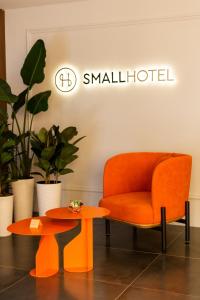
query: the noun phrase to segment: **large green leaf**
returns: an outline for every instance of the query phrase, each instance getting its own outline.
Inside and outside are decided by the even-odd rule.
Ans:
[[[60,175],[65,175],[66,174],[73,173],[73,170],[68,168],[67,168],[65,169],[64,169],[60,171]]]
[[[76,155],[72,155],[67,159],[65,159],[66,165],[69,164],[78,158],[78,156]]]
[[[55,162],[55,165],[58,170],[60,170],[64,169],[66,165],[66,161],[60,158],[57,158]]]
[[[41,158],[46,160],[50,160],[54,154],[55,152],[55,148],[57,147],[53,146],[49,146],[51,147],[48,147],[42,150],[41,154]]]
[[[6,122],[8,118],[8,114],[5,110],[0,107],[0,120],[4,120],[2,121]]]
[[[48,133],[46,129],[45,128],[41,128],[37,136],[38,136],[39,140],[43,143],[46,143]]]
[[[0,138],[3,138],[4,136],[4,132],[6,128],[6,123],[5,122],[1,122],[0,125]]]
[[[79,133],[78,132],[76,128],[77,127],[71,127],[73,126],[65,128],[61,133],[62,139],[62,141],[63,143],[67,143],[69,141],[75,136]]]
[[[21,76],[23,80],[24,84],[26,84],[30,90],[35,83],[40,83],[44,80],[45,76],[44,71],[45,64],[46,52],[45,46],[43,40],[40,39],[36,41],[36,42],[30,50],[26,57],[25,61],[21,70]]]
[[[48,99],[51,94],[51,91],[44,91],[46,92],[42,92],[32,97],[29,101],[27,105],[27,109],[31,114],[35,115],[43,111],[47,111],[48,107]]]
[[[63,160],[64,159],[58,158],[56,159],[55,164],[56,167],[59,171],[60,174],[61,170],[63,170],[66,166],[67,165],[76,159],[78,156],[74,155],[73,155],[67,159]]]
[[[28,90],[29,89],[26,89],[18,95],[18,98],[16,102],[14,103],[13,108],[14,113],[18,113],[16,112],[25,104],[25,100]]]
[[[62,166],[63,167],[59,169],[62,169],[67,165],[74,161],[74,160],[78,158],[78,156],[76,155],[72,155],[67,158],[65,159],[57,158],[60,159],[61,159],[63,164]],[[57,165],[56,166],[57,168]]]
[[[51,165],[50,165],[49,161],[42,159],[40,159],[38,163],[35,165],[37,165],[42,169],[46,171],[48,171]]]
[[[18,97],[13,94],[12,95],[11,89],[7,82],[5,80],[1,79],[0,80],[0,101],[5,102],[11,104],[16,102],[18,98]]]
[[[15,142],[16,143],[18,136],[10,130],[6,130],[4,133],[4,136],[5,138],[14,140]]]
[[[13,155],[11,153],[7,152],[3,152],[1,155],[1,164],[5,164],[8,163],[11,159],[12,161]]]
[[[44,178],[43,174],[39,172],[31,172],[31,175],[38,175]]]
[[[2,146],[2,148],[3,150],[13,148],[15,145],[15,141],[12,139],[8,139]]]
[[[60,157],[65,160],[66,159],[68,159],[68,157],[75,153],[79,150],[79,148],[71,144],[66,145],[64,148],[63,148],[61,152]]]
[[[84,138],[87,136],[83,136],[79,138],[73,142],[73,146],[74,145],[76,144]]]
[[[41,145],[39,145],[32,140],[31,143],[31,149],[38,159],[39,157],[40,159],[41,155],[42,147],[39,146]]]

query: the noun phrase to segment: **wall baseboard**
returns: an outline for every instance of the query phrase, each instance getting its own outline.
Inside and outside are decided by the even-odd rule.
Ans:
[[[101,199],[102,195],[102,190],[96,187],[73,185],[72,186],[66,187],[62,190],[62,196],[63,194],[62,201],[62,206],[66,206],[68,202],[72,199],[79,199],[83,200],[84,204],[87,205],[93,205],[97,206],[100,199]],[[191,193],[189,198],[190,202],[191,214],[191,226],[194,227],[200,227],[200,213],[199,215],[200,209],[200,195],[198,194],[193,194]],[[173,223],[176,224],[177,226],[177,223]]]
[[[69,185],[71,186],[67,186],[61,190],[66,191],[74,191],[79,192],[77,191],[92,193],[102,194],[103,193],[103,189],[99,188],[100,187],[89,186],[73,185]],[[196,194],[190,193],[189,198],[189,200],[200,200],[200,194]]]

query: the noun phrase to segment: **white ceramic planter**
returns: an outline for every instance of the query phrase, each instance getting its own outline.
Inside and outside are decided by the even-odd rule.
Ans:
[[[37,195],[39,214],[41,216],[45,215],[46,211],[50,210],[51,209],[60,207],[61,203],[61,182],[55,183],[46,184],[43,182],[38,182],[37,184],[36,182]]]
[[[3,237],[11,235],[11,234],[7,229],[8,226],[12,223],[13,215],[13,195],[10,195],[6,196],[1,196],[0,199],[0,236]]]
[[[18,221],[23,219],[32,217],[33,207],[33,203],[34,183],[34,178],[29,178],[31,179],[20,179],[16,181],[12,182],[12,189],[14,197],[14,221]]]

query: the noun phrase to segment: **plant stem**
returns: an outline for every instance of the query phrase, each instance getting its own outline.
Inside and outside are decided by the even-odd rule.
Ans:
[[[28,140],[27,145],[27,153],[29,157],[30,147],[30,140],[31,136],[32,128],[33,119],[34,115],[32,115],[30,123],[29,132]],[[34,154],[33,154],[31,159],[31,163],[30,163],[32,166],[32,162]]]
[[[45,184],[49,184],[50,182],[50,175],[48,174],[46,174],[45,180]]]
[[[19,123],[17,119],[15,111],[14,111],[12,106],[11,106],[12,108],[14,119],[12,127],[12,133],[14,130],[14,120],[17,126],[19,136],[22,136],[22,133],[20,128]],[[17,164],[16,162],[16,165],[17,169],[19,173],[18,172],[19,177],[24,174],[20,174],[21,167],[20,167],[22,164],[22,160],[21,156],[18,151],[18,147],[16,147],[16,157],[18,156],[20,161],[20,165],[18,169]],[[25,152],[25,140],[22,139],[20,142],[21,146],[21,151],[24,152]]]
[[[14,132],[14,120],[12,118],[12,125],[11,130],[13,134]]]
[[[58,172],[56,172],[56,183],[58,183]]]
[[[25,133],[26,127],[26,120],[27,110],[27,106],[29,95],[29,86],[28,88],[25,101],[25,109],[24,114],[23,129],[23,133]]]
[[[14,118],[14,119],[16,123],[19,135],[21,135],[21,130],[17,119],[16,116],[15,112],[13,110]],[[14,124],[13,127],[14,129]]]
[[[25,141],[26,136],[25,135],[26,131],[27,115],[27,107],[29,96],[30,87],[28,87],[28,88],[25,101],[24,121],[23,122],[23,139],[22,137],[24,147],[22,155],[24,164],[22,167],[23,169],[23,177],[29,177],[30,173],[29,153],[29,138],[26,146],[26,139]]]

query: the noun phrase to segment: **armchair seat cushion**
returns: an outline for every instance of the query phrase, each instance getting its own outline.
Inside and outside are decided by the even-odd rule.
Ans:
[[[101,199],[99,205],[106,208],[110,210],[110,218],[135,224],[142,225],[148,225],[154,223],[153,210],[151,203],[151,192],[133,192],[131,193],[127,193],[110,196]]]

